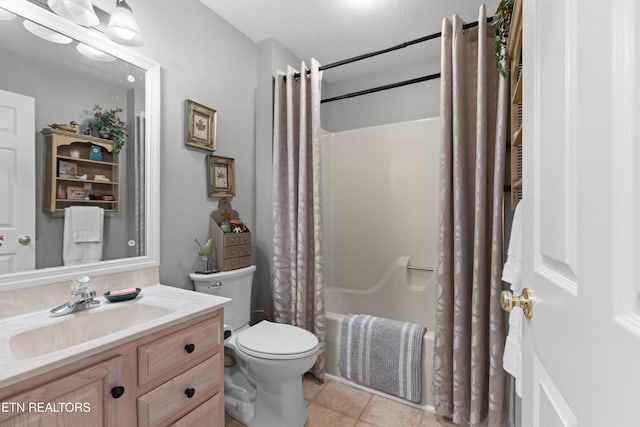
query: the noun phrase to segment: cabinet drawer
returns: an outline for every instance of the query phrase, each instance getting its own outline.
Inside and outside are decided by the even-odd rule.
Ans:
[[[214,318],[185,329],[176,332],[145,345],[138,347],[138,384],[142,385],[155,378],[186,364],[194,364],[206,357],[210,357],[221,350],[221,324],[220,315]]]
[[[222,393],[218,393],[190,413],[185,416],[175,423],[170,426],[172,427],[224,427],[225,420],[224,409],[224,403]]]
[[[240,245],[251,244],[251,233],[247,232],[243,233],[224,233],[224,244],[225,248],[228,246],[233,246]]]
[[[249,266],[251,262],[251,256],[245,256],[247,257],[232,258],[224,260],[224,271],[237,269]]]
[[[224,248],[224,258],[233,258],[247,256],[251,256],[251,245],[238,245],[236,246],[229,246]]]
[[[137,401],[138,411],[138,426],[144,427],[164,425],[188,413],[210,399],[216,393],[221,394],[223,373],[222,358],[221,354],[217,354],[162,385],[140,397]]]

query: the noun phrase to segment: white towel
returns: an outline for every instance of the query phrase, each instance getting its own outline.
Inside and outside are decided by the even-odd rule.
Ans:
[[[523,227],[521,215],[523,208],[524,200],[521,200],[516,207],[513,219],[512,226],[507,255],[507,260],[503,268],[502,280],[511,284],[511,291],[515,294],[520,294],[522,289],[522,275]],[[516,307],[509,313],[509,329],[505,344],[503,359],[503,368],[515,378],[515,387],[517,395],[522,397],[522,386],[521,382],[522,374],[522,321],[524,314],[520,307]]]
[[[65,266],[97,262],[102,260],[103,238],[104,210],[98,207],[84,206],[73,206],[65,208],[64,232],[63,237],[63,260]]]

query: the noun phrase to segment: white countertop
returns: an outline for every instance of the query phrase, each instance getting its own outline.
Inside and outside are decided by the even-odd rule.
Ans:
[[[214,311],[230,302],[230,299],[162,285],[145,286],[136,299],[111,304],[103,297],[98,298],[101,303],[99,307],[58,317],[51,317],[48,309],[34,311],[0,319],[0,388],[7,386],[92,355],[169,326],[176,322],[183,321]]]

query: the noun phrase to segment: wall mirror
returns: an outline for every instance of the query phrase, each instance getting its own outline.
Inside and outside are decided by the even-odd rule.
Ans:
[[[0,134],[11,132],[15,123],[21,123],[8,106],[16,93],[19,105],[21,97],[33,98],[31,138],[20,140],[16,147],[0,143],[0,168],[5,170],[0,187],[1,206],[0,212],[0,289],[16,288],[69,279],[81,273],[100,274],[157,266],[159,261],[159,153],[160,67],[158,63],[109,40],[98,30],[79,26],[54,14],[44,7],[27,1],[0,0],[0,96]],[[103,251],[100,261],[76,265],[64,265],[63,257],[64,203],[54,210],[43,207],[43,193],[52,185],[46,181],[45,146],[42,130],[52,124],[77,123],[82,136],[93,117],[95,104],[105,109],[123,109],[118,114],[126,124],[127,136],[125,144],[118,157],[118,169],[110,179],[118,203],[106,204],[102,234]],[[19,219],[33,217],[35,228],[32,236],[13,224]],[[60,182],[53,171],[53,185],[82,187],[89,182],[69,180]],[[33,144],[33,153],[23,164],[18,153],[27,144]],[[15,179],[31,167],[29,179]],[[25,244],[25,235],[29,235],[30,241]],[[95,181],[94,190],[102,184]]]

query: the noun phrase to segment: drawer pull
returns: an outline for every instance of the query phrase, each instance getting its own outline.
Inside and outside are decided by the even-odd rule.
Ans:
[[[185,351],[190,354],[195,350],[195,344],[188,344],[184,346]]]
[[[124,394],[125,390],[126,389],[122,386],[116,386],[111,389],[111,394],[114,399],[118,399],[119,398]]]
[[[195,393],[195,389],[193,388],[188,388],[184,390],[186,395],[189,399],[193,397]]]

